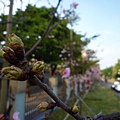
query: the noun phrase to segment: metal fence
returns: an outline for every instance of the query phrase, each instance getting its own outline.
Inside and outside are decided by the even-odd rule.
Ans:
[[[48,94],[44,92],[46,91],[44,91],[38,86],[34,84],[35,85],[26,86],[28,87],[26,88],[30,88],[28,89],[26,89],[26,94],[27,92],[26,96],[25,111],[25,120],[43,120],[39,118],[41,118],[45,115],[43,113],[39,113],[41,112],[37,109],[37,105],[42,102],[45,101],[51,101],[51,98],[47,95]],[[57,75],[57,79],[58,83],[57,84],[58,94],[57,94],[60,99],[64,102],[68,102],[68,95],[70,99],[74,97],[75,97],[76,93],[77,95],[76,91],[81,91],[78,88],[80,87],[79,83],[75,85],[74,82],[76,81],[74,77],[74,80],[72,81],[74,81],[70,87],[70,90],[68,85],[67,87],[67,82],[63,80],[62,80],[60,75]],[[54,92],[54,89],[52,88],[49,80],[50,76],[48,72],[46,72],[45,77],[46,77],[45,79],[45,83],[49,85]],[[70,94],[73,93],[72,96],[69,96],[69,94]]]
[[[42,112],[41,114],[40,111],[36,108],[39,103],[45,101],[49,101],[52,99],[47,95],[48,94],[44,92],[39,86],[35,85],[31,85],[29,89],[29,94],[26,95],[26,104],[25,109],[26,107],[25,114],[25,120],[38,120],[36,119],[40,120],[40,117],[42,116]],[[58,96],[62,101],[66,101],[66,91],[65,93],[66,89],[65,84],[63,83],[61,78],[58,74],[57,79],[58,77],[58,87],[57,85],[58,92]],[[49,85],[50,87],[49,77],[51,76],[48,74],[46,74],[46,79],[45,83]]]

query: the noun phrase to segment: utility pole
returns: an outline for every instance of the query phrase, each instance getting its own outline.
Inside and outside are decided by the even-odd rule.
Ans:
[[[12,21],[12,17],[13,7],[13,0],[10,0],[10,5],[9,10],[8,21]],[[13,22],[7,24],[6,32],[7,31],[6,38],[6,42],[7,44],[7,39],[10,33],[11,35],[12,31],[12,23]]]
[[[1,91],[0,106],[0,113],[4,113],[6,111],[7,107],[7,100],[8,86],[8,80],[4,78],[1,80]],[[7,32],[6,36],[6,40],[4,41],[6,41],[6,45],[8,45],[8,40],[7,39],[9,35],[12,31],[12,23],[10,22],[11,23],[7,23],[6,32]],[[12,21],[12,17],[13,5],[13,0],[10,0],[9,13],[7,21]],[[8,65],[6,63],[6,61],[4,61],[3,66],[4,66]]]

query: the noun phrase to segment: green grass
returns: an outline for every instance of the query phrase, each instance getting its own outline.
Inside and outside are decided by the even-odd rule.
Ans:
[[[95,114],[96,114],[102,111],[104,115],[105,114],[108,114],[120,111],[120,99],[118,99],[112,90],[101,86],[97,86],[99,87],[93,87],[89,93],[87,95],[84,100],[85,102]],[[50,115],[49,120],[63,120],[63,119],[66,115],[67,113],[61,109],[56,110],[55,112]],[[93,115],[82,103],[82,108],[81,106],[82,112],[82,116],[87,116],[87,115],[91,116]],[[71,102],[67,105],[72,106],[76,100],[75,99],[71,101]],[[70,116],[69,116],[68,120],[74,120],[74,118]]]

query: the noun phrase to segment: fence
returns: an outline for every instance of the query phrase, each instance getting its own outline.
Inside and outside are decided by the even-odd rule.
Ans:
[[[77,77],[74,77],[70,79],[72,80],[65,79],[63,82],[60,76],[58,74],[57,79],[58,83],[55,82],[56,79],[52,79],[52,77],[50,80],[50,77],[47,73],[46,78],[46,82],[45,80],[46,84],[47,84],[52,87],[53,91],[62,101],[67,103],[68,101],[74,97],[79,98],[77,101],[79,102],[82,101],[86,106],[90,111],[90,108],[83,102],[81,97],[80,97],[78,92],[81,92],[85,90],[83,89],[85,88],[87,94],[88,88],[88,86],[85,86],[85,84],[78,82],[78,81]],[[35,86],[30,86],[30,95],[28,96],[26,96],[26,107],[25,116],[25,120],[43,120],[41,119],[45,116],[44,115],[43,113],[39,113],[41,112],[36,108],[39,103],[43,101],[50,101],[51,99],[43,90],[38,87],[39,86],[33,85]],[[53,83],[50,82],[52,81]],[[71,84],[70,82],[71,80]],[[84,86],[84,88],[82,87]],[[76,83],[78,84],[75,84]]]
[[[29,90],[30,90],[28,95],[26,95],[26,104],[25,108],[26,106],[25,115],[25,120],[37,120],[39,117],[39,120],[40,120],[40,117],[44,116],[42,115],[44,114],[40,113],[40,111],[36,108],[39,103],[43,101],[49,101],[52,99],[47,95],[48,94],[44,92],[40,87],[36,85],[32,85]],[[58,96],[62,101],[66,101],[66,91],[65,93],[66,89],[65,84],[64,85],[61,78],[58,74],[57,79],[58,83],[57,84],[57,89],[58,89],[56,95],[58,95]],[[50,81],[50,75],[48,74],[46,74],[46,79],[45,83],[49,85],[50,86],[51,86]],[[52,90],[55,92],[57,90]],[[54,89],[53,87],[52,89]]]
[[[79,82],[76,85],[75,83],[77,82],[77,78],[76,77],[70,78],[73,79],[73,82],[71,79],[71,84],[70,81],[68,79],[62,80],[60,75],[57,75],[56,79],[53,79],[56,80],[57,80],[57,82],[53,81],[53,80],[52,78],[52,83],[49,78],[50,78],[49,72],[48,74],[46,71],[45,77],[46,77],[45,81],[46,79],[45,83],[49,85],[53,90],[53,91],[62,101],[67,102],[71,97],[71,93],[73,93],[73,97],[78,96],[78,92],[81,91],[79,92],[83,91],[82,86],[84,86],[84,84]],[[27,88],[29,88],[27,91],[28,94],[26,94],[25,112],[25,120],[43,120],[39,118],[45,117],[43,113],[39,113],[41,112],[36,108],[39,103],[43,101],[50,101],[51,99],[39,86],[35,85],[31,85]],[[72,91],[74,92],[71,92]]]

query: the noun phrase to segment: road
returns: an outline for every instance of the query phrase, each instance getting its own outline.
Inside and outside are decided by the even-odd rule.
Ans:
[[[111,86],[113,83],[109,82],[106,83],[104,82],[99,83],[103,86],[104,86],[111,89],[116,95],[118,98],[119,100],[120,98],[120,92],[118,92],[112,89]]]

